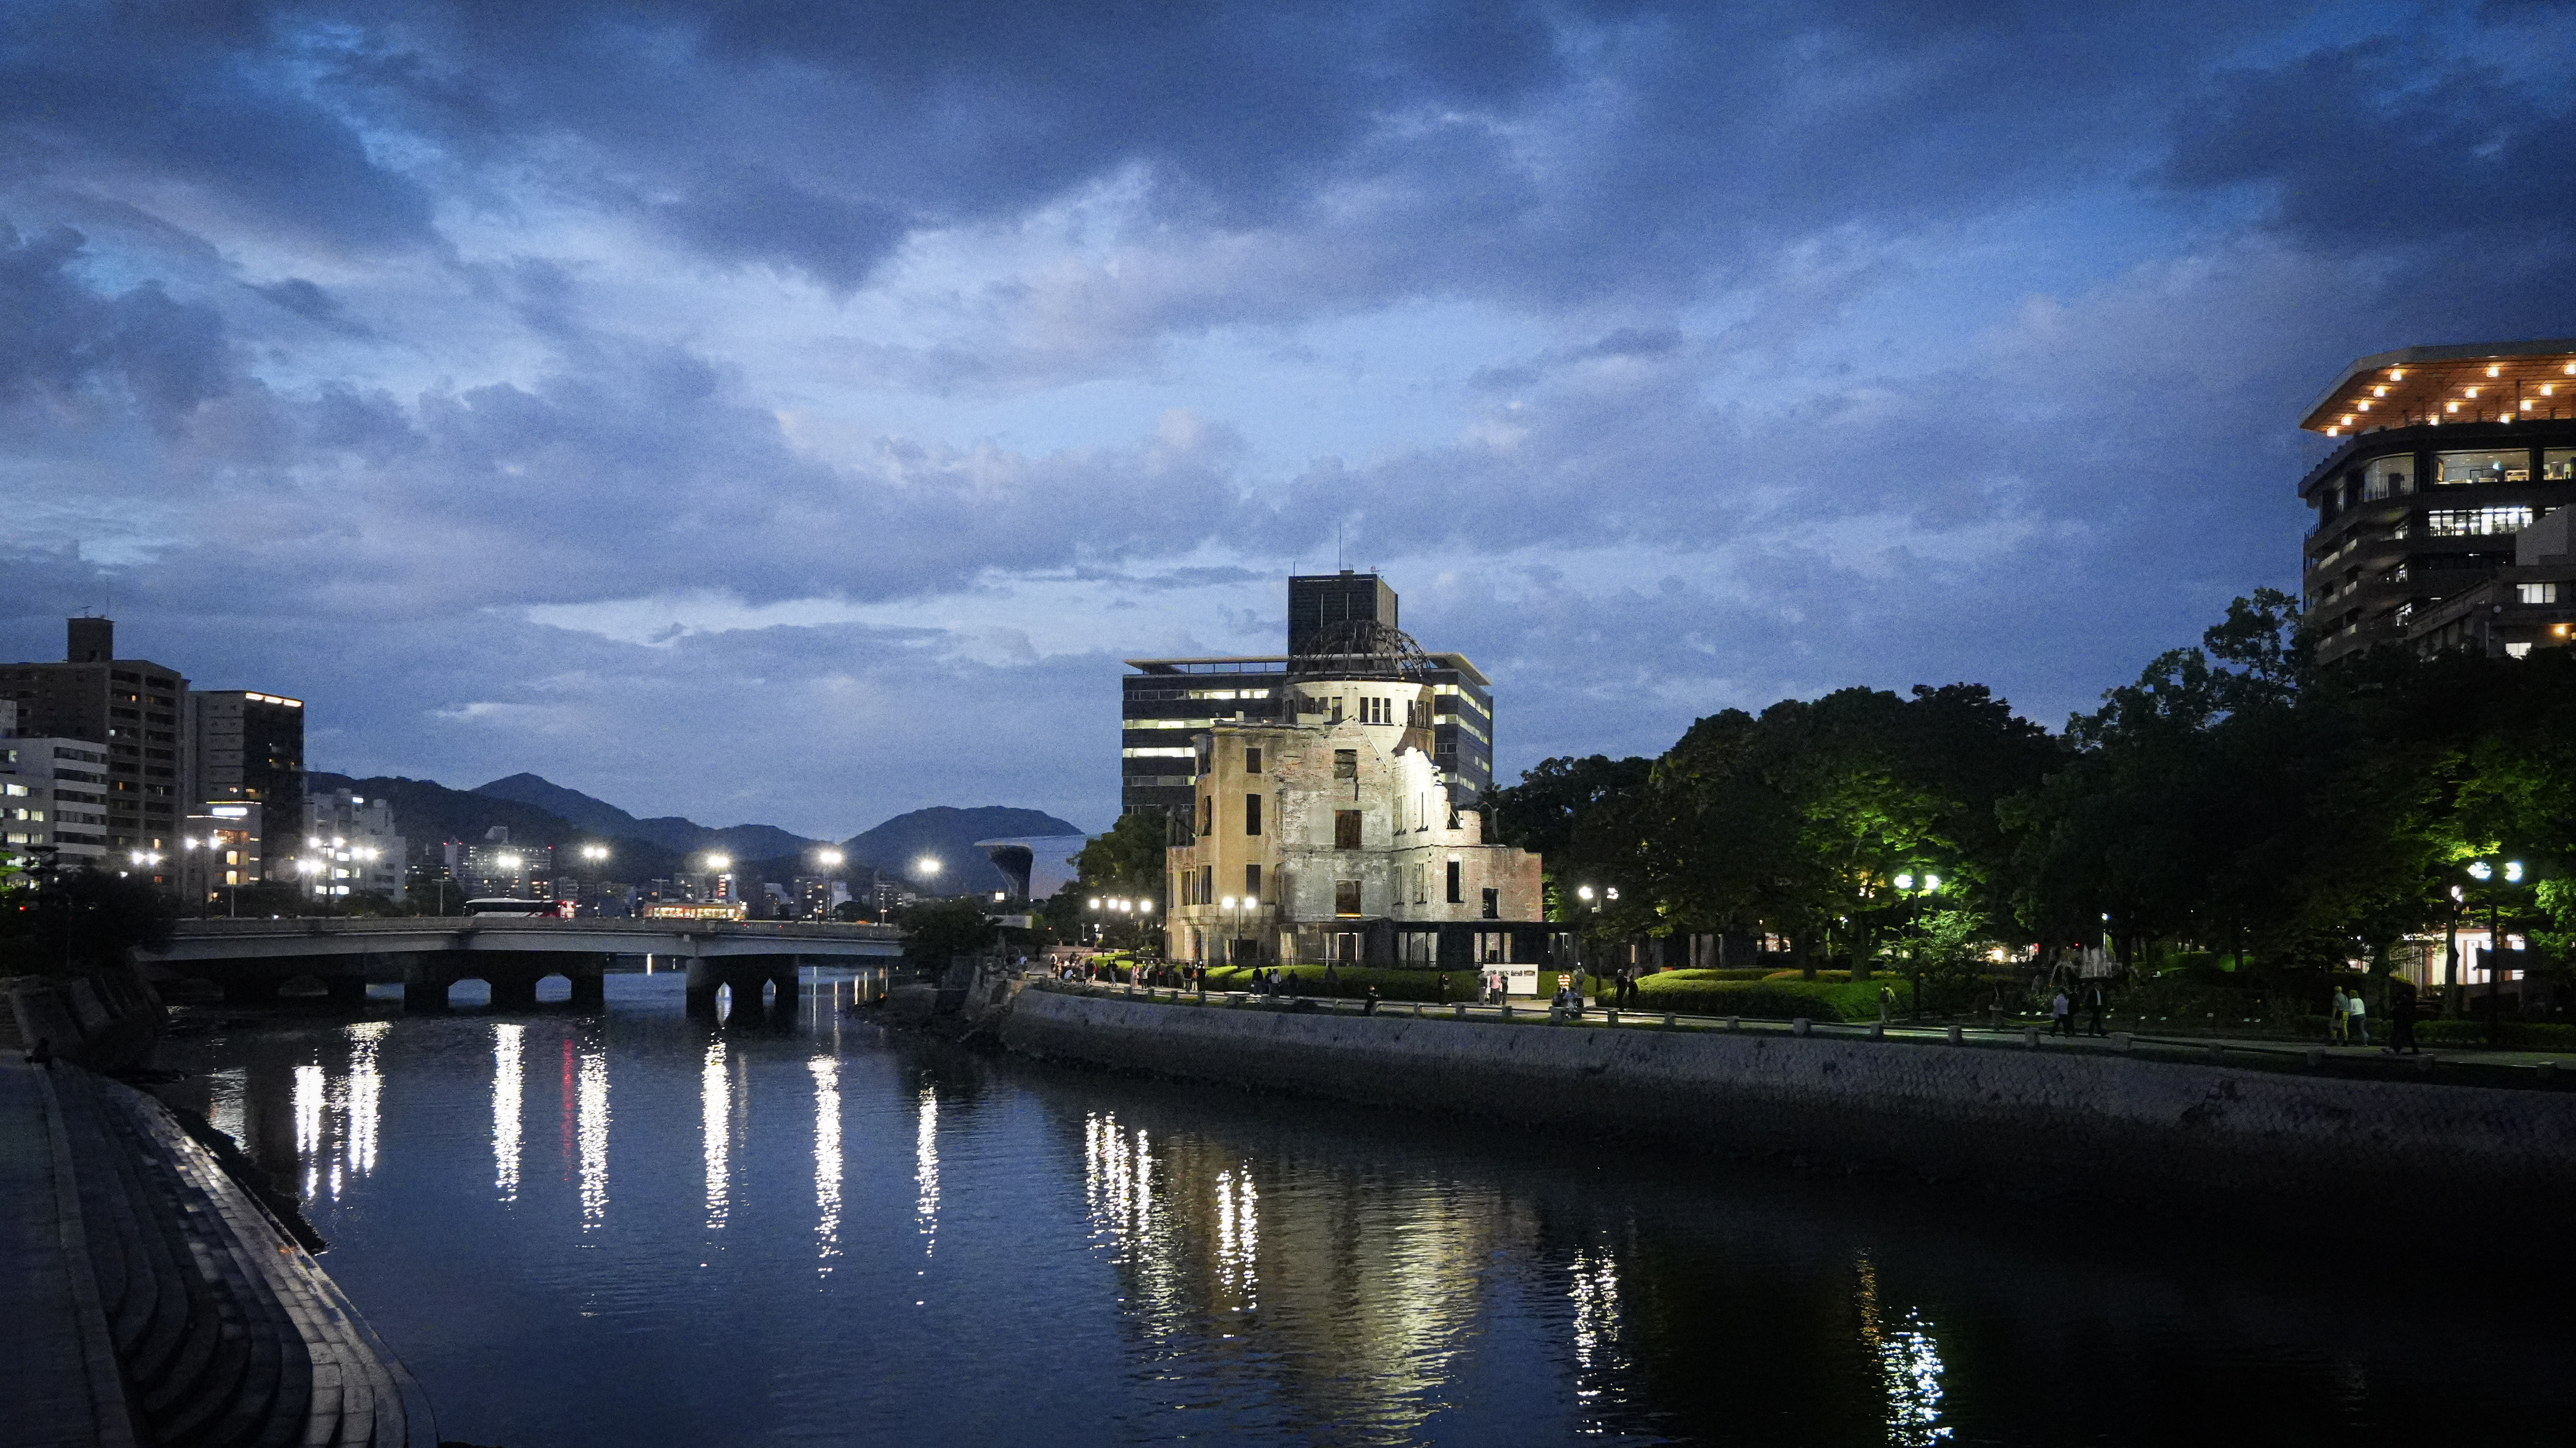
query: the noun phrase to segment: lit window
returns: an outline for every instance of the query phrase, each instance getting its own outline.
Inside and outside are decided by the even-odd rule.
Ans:
[[[2376,459],[2365,466],[2363,473],[2363,499],[2376,500],[2412,492],[2413,459],[2410,454]]]
[[[2529,452],[2518,450],[2445,452],[2437,456],[2436,483],[2451,486],[2479,483],[2529,482]]]
[[[2509,658],[2521,659],[2527,657],[2534,646],[2528,641],[2509,642],[2504,645],[2504,652]]]
[[[2517,602],[2528,605],[2541,605],[2554,604],[2559,601],[2559,584],[2553,583],[2521,583],[2516,585]]]
[[[2532,510],[2527,504],[2469,509],[2434,510],[2425,515],[2428,536],[2439,537],[2509,535],[2529,526],[2533,520]]]

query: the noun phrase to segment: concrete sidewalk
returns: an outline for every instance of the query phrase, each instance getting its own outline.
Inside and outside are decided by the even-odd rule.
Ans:
[[[33,1448],[131,1448],[135,1440],[86,1241],[61,1115],[46,1068],[27,1065],[13,1052],[0,1061],[0,1238],[0,1402],[6,1405],[9,1443]]]

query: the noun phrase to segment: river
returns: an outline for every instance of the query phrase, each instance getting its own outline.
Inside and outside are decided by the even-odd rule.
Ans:
[[[2490,1241],[2471,1223],[2376,1222],[2364,1201],[2338,1222],[2179,1226],[1985,1192],[1675,1154],[1654,1147],[1052,1069],[887,1030],[809,1002],[785,1021],[722,1027],[686,1016],[677,975],[611,975],[605,1010],[498,1013],[202,1016],[164,1054],[214,1121],[304,1199],[328,1268],[429,1390],[445,1437],[516,1448],[662,1444],[1653,1443],[1799,1444],[2562,1441],[2576,1399],[2561,1240]]]

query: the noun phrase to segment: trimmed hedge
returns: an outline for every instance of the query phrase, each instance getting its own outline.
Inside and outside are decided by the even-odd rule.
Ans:
[[[1638,1009],[1766,1019],[1876,1020],[1881,986],[1893,986],[1902,1004],[1906,993],[1900,984],[1875,980],[1860,982],[1797,979],[1793,971],[1790,979],[1734,980],[1690,979],[1704,972],[1670,972],[1640,978]]]
[[[1440,999],[1439,970],[1424,968],[1386,968],[1348,967],[1335,970],[1340,998],[1360,999],[1368,986],[1375,985],[1382,1000],[1433,1002]],[[1207,974],[1208,991],[1252,991],[1255,967],[1212,967]],[[1309,996],[1326,995],[1325,966],[1313,964],[1274,967],[1298,983],[1298,994]],[[1473,998],[1479,986],[1479,973],[1472,969],[1447,971],[1446,1001],[1453,1003]],[[1273,967],[1257,967],[1264,974]]]

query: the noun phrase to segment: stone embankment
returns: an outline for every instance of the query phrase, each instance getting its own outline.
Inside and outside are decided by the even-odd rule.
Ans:
[[[2475,1208],[2481,1221],[2542,1219],[2576,1187],[2576,1092],[2360,1079],[2068,1050],[1985,1049],[1930,1042],[1586,1024],[1554,1025],[1159,1001],[1039,983],[1000,1007],[999,1039],[1028,1056],[1535,1126],[1564,1126],[1949,1179],[1975,1179],[2018,1192],[2066,1192],[2235,1210],[2257,1201],[2301,1202],[2376,1216],[2405,1210]]]
[[[371,1445],[375,1448],[436,1448],[435,1425],[423,1395],[312,1257],[157,1100],[65,1061],[46,1067],[20,1061],[29,1019],[0,1016],[0,1201],[12,1249],[0,1263],[0,1354],[9,1360],[11,1386],[0,1414],[9,1442],[121,1445]]]

